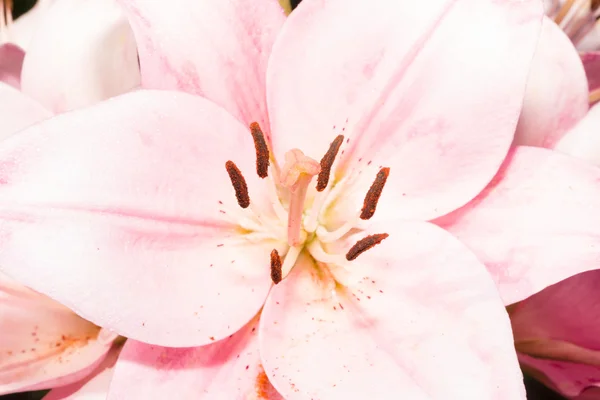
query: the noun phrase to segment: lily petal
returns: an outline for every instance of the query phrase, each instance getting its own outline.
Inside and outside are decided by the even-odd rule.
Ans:
[[[127,20],[115,0],[90,0],[83,2],[76,0],[57,0],[45,14],[25,56],[22,74],[22,89],[24,93],[37,100],[50,110],[57,113],[86,106],[133,89],[140,85],[140,77],[135,40]]]
[[[0,141],[16,132],[46,118],[50,117],[52,114],[35,101],[29,98],[16,89],[4,83],[0,82],[0,104],[2,104],[0,111]]]
[[[548,18],[544,18],[540,37],[528,81],[523,107],[517,128],[514,144],[552,148],[560,138],[588,112],[588,86],[585,71],[578,53],[568,37],[555,23]]]
[[[444,214],[468,202],[490,181],[505,157],[513,137],[524,94],[528,69],[533,56],[542,17],[541,3],[536,1],[437,0],[428,2],[373,0],[333,0],[329,1],[305,0],[289,17],[274,47],[268,70],[268,102],[275,154],[281,156],[291,148],[299,148],[309,156],[318,160],[324,155],[331,141],[340,133],[350,140],[342,149],[337,171],[372,162],[377,165],[393,162],[389,195],[402,216],[420,219],[430,219]]]
[[[600,286],[600,269],[576,275],[550,286],[528,298],[510,307],[510,315],[517,349],[525,353],[520,360],[530,369],[534,369],[544,374],[548,380],[557,379],[551,384],[564,394],[570,396],[578,395],[581,390],[590,385],[600,383],[600,339],[598,335],[600,328],[600,298],[597,291]],[[533,347],[537,343],[544,345]]]
[[[268,120],[266,111],[265,88],[266,70],[273,43],[285,19],[284,13],[277,0],[173,0],[167,4],[151,0],[121,0],[135,33],[138,44],[142,74],[142,86],[148,88],[180,90],[204,96],[222,106],[245,124],[257,121],[267,132]]]
[[[114,372],[114,368],[122,348],[120,345],[114,345],[109,352],[103,361],[93,372],[89,377],[84,380],[77,382],[73,384],[53,389],[42,399],[45,400],[106,400]]]
[[[257,317],[248,324],[230,337],[210,345],[192,348],[175,349],[153,346],[130,340],[126,343],[113,379],[108,400],[130,399],[133,392],[136,397],[150,400],[171,398],[186,399],[241,399],[256,399],[283,400],[271,385],[260,363],[258,343]]]
[[[20,89],[20,83],[22,66],[25,53],[20,47],[9,43],[0,45],[0,82],[3,82],[17,89]]]
[[[268,256],[274,245],[268,241],[254,244],[242,239],[239,227],[227,221],[229,215],[240,211],[225,163],[231,159],[245,172],[252,200],[259,199],[253,189],[259,189],[260,179],[255,173],[254,143],[248,130],[221,108],[202,98],[178,92],[140,90],[101,103],[94,107],[63,114],[36,125],[3,143],[0,156],[0,268],[23,283],[63,303],[97,325],[113,329],[119,334],[150,343],[175,347],[205,344],[229,335],[245,324],[260,309],[270,287]]]
[[[512,150],[503,167],[494,180],[477,198],[463,208],[436,221],[440,225],[455,235],[473,251],[486,266],[496,281],[505,304],[511,304],[524,299],[552,284],[578,273],[597,268],[600,257],[600,246],[597,241],[600,236],[600,216],[595,210],[600,209],[600,170],[584,162],[547,149],[519,146]]]
[[[577,158],[585,160],[593,164],[600,166],[600,137],[598,134],[598,129],[600,126],[600,105],[597,104],[592,107],[585,117],[560,140],[556,145],[555,150],[571,155]]]
[[[600,92],[600,52],[587,52],[581,54],[581,58],[586,74],[588,82],[588,87],[590,94],[590,103],[594,103],[600,100],[598,97]]]
[[[84,377],[92,371],[104,358],[116,336],[98,327],[76,315],[72,311],[40,294],[26,288],[0,274],[0,330],[2,334],[0,341],[0,394],[22,391],[41,389],[68,384]]]
[[[426,222],[389,221],[350,238],[349,244],[370,233],[388,233],[389,237],[345,266],[348,274],[346,286],[338,285],[308,257],[301,259],[282,282],[273,287],[265,305],[260,323],[260,350],[264,367],[274,386],[286,399],[388,398],[393,393],[408,399],[525,399],[524,389],[510,330],[508,317],[489,274],[472,253],[448,233]]]

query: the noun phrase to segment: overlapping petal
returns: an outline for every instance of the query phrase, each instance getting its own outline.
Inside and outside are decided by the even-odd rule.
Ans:
[[[114,368],[122,348],[120,345],[114,345],[109,352],[101,364],[85,379],[76,383],[52,389],[43,399],[46,400],[106,400],[114,372]]]
[[[578,273],[597,268],[600,255],[598,240],[600,236],[600,215],[596,212],[600,207],[600,170],[586,163],[550,150],[523,146],[519,146],[512,150],[503,167],[494,180],[477,198],[463,208],[436,221],[440,225],[455,235],[472,250],[487,267],[494,278],[507,305],[524,299],[552,284]]]
[[[176,92],[139,90],[105,102],[93,107],[64,114],[37,125],[4,142],[0,154],[0,268],[25,284],[63,303],[99,326],[115,329],[118,333],[147,342],[171,346],[186,346],[206,344],[231,334],[245,324],[261,307],[270,285],[268,258],[274,244],[267,242],[255,243],[245,240],[239,228],[227,221],[228,213],[240,211],[225,163],[232,159],[245,174],[253,202],[264,191],[256,174],[254,145],[249,131],[224,110],[200,97]]]
[[[442,215],[468,202],[489,182],[505,157],[513,137],[525,87],[528,69],[532,59],[542,18],[541,2],[533,1],[482,2],[475,0],[430,0],[425,8],[421,3],[405,1],[400,2],[351,0],[313,1],[305,1],[290,15],[274,48],[268,71],[268,104],[276,156],[296,147],[319,161],[336,135],[345,134],[350,141],[342,149],[345,162],[361,165],[393,163],[388,194],[400,216],[427,219]]]
[[[153,346],[129,340],[126,344],[117,367],[110,390],[109,400],[125,400],[131,398],[131,394],[135,393],[136,397],[151,400],[173,397],[184,399],[258,399],[283,400],[271,385],[260,363],[258,343],[258,318],[254,318],[251,322],[230,337],[216,343],[201,347],[176,349]]]
[[[0,46],[0,81],[9,85],[17,89],[20,89],[21,70],[25,53],[20,47],[9,43],[7,43]]]
[[[20,91],[5,83],[0,82],[0,103],[2,107],[0,111],[0,140],[5,138],[20,130],[29,126],[39,121],[49,118],[52,114],[36,102],[23,94]]]
[[[588,82],[589,91],[592,92],[596,90],[600,89],[600,52],[587,52],[581,54],[581,60],[583,64],[586,74]]]
[[[600,135],[598,135],[598,130],[600,126],[600,109],[599,105],[594,105],[583,119],[582,119],[571,129],[564,136],[556,145],[555,150],[568,154],[596,165],[600,165]]]
[[[0,338],[0,393],[9,393],[13,392],[40,389],[67,384],[81,379],[91,372],[104,358],[116,336],[79,317],[70,310],[44,296],[22,286],[0,274],[0,330],[2,334]]]
[[[128,22],[116,0],[90,0],[83,2],[76,0],[56,0],[44,15],[30,44],[23,64],[22,79],[22,89],[24,93],[40,102],[48,109],[56,113],[90,105],[99,101],[126,92],[140,85],[140,77],[135,40]]]
[[[373,226],[371,231],[350,236],[348,245],[370,233],[388,233],[389,237],[347,265],[346,287],[338,286],[327,273],[316,268],[309,256],[301,259],[288,276],[272,289],[264,308],[260,323],[260,348],[264,367],[275,388],[287,399],[389,398],[390,394],[398,394],[407,399],[525,399],[525,394],[514,348],[508,318],[493,282],[484,267],[467,249],[448,233],[428,223],[397,221]]]
[[[578,53],[568,37],[554,22],[545,17],[528,81],[523,107],[517,128],[514,144],[552,148],[560,138],[588,112],[588,86],[585,72]]]
[[[152,0],[120,0],[126,10],[135,33],[138,45],[142,72],[142,86],[148,88],[181,90],[203,96],[222,106],[244,123],[259,122],[266,131],[268,122],[265,99],[266,70],[273,43],[285,19],[283,11],[277,0],[208,0],[204,1],[188,0],[170,1],[168,5]]]

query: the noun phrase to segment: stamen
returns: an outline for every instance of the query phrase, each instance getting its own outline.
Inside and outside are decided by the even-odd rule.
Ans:
[[[271,278],[274,284],[278,284],[282,279],[282,264],[281,259],[277,250],[273,249],[270,255]]]
[[[349,250],[346,255],[346,259],[349,261],[355,260],[359,255],[380,243],[389,236],[386,232],[381,234],[376,234],[370,235],[360,240],[353,246]]]
[[[554,19],[555,23],[558,25],[561,23],[566,16],[573,5],[575,1],[576,0],[567,0],[562,6],[559,10],[557,14]]]
[[[269,158],[269,152],[267,144],[265,140],[264,134],[261,129],[257,122],[250,123],[250,128],[251,132],[254,142],[256,154],[256,167],[257,173],[260,178],[265,178],[268,176]]]
[[[360,216],[361,219],[366,220],[370,219],[374,215],[379,199],[381,195],[387,179],[389,174],[390,169],[386,167],[380,169],[373,183],[367,193],[364,200],[363,205]]]
[[[241,172],[234,162],[228,160],[225,165],[235,191],[236,198],[238,203],[241,208],[246,208],[250,205],[250,201],[247,183],[246,182]]]
[[[318,175],[316,187],[317,191],[321,192],[327,187],[329,180],[332,166],[334,162],[338,152],[344,139],[344,135],[338,135],[331,144],[327,152],[321,160],[320,165],[321,169]]]

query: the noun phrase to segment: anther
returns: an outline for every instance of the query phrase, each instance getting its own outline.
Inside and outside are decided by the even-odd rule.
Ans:
[[[246,208],[250,205],[250,201],[247,183],[246,182],[241,172],[234,162],[228,160],[225,165],[235,191],[236,198],[238,203],[241,208]]]
[[[363,205],[360,216],[361,219],[366,220],[370,219],[374,215],[379,199],[381,195],[387,179],[389,174],[390,169],[386,167],[380,169],[373,183],[367,193],[364,200]]]
[[[250,124],[250,128],[251,132],[254,142],[256,154],[256,167],[257,173],[260,178],[265,178],[268,176],[269,158],[269,152],[267,144],[263,133],[258,123],[254,122]]]
[[[282,264],[281,259],[277,250],[273,249],[270,255],[270,270],[271,278],[274,284],[278,284],[282,279]]]
[[[327,152],[321,160],[320,165],[321,169],[318,175],[316,189],[320,192],[324,190],[327,187],[329,180],[332,166],[334,162],[338,152],[344,139],[344,135],[338,135],[331,144]]]
[[[380,243],[389,236],[386,232],[381,234],[376,234],[370,235],[360,240],[354,245],[350,249],[346,254],[346,258],[348,261],[352,261],[356,259],[359,255],[368,250],[372,248]]]

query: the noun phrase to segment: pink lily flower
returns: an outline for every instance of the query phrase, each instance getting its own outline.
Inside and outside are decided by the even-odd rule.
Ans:
[[[0,274],[0,329],[2,333],[0,339],[0,394],[48,388],[63,385],[80,380],[89,374],[103,360],[117,335],[102,329],[76,315],[71,310],[44,296],[26,288]]]
[[[516,348],[524,370],[558,392],[570,398],[584,399],[599,398],[597,388],[600,378],[600,344],[596,339],[600,334],[595,313],[599,299],[600,271],[596,270],[576,275],[553,285],[516,304],[509,306]],[[600,166],[600,142],[597,134],[600,127],[600,109],[597,105],[589,109],[588,102],[588,88],[585,71],[576,49],[556,24],[546,18],[543,26],[526,93],[523,111],[517,129],[515,143],[554,148]],[[566,246],[568,238],[564,238],[557,246]],[[572,259],[572,263],[580,263],[585,260]]]
[[[597,267],[600,216],[585,210],[600,207],[600,170],[549,150],[522,147],[510,150],[543,12],[538,1],[437,0],[426,4],[408,1],[306,0],[285,20],[277,1],[179,0],[167,12],[157,1],[123,1],[136,36],[145,88],[89,108],[57,116],[9,138],[0,148],[0,269],[70,307],[88,319],[134,339],[126,342],[115,368],[109,398],[164,398],[175,394],[181,398],[383,398],[395,393],[411,399],[452,398],[525,399],[505,305],[515,302],[573,274]],[[476,255],[431,220],[459,236]],[[568,247],[555,244],[569,237]],[[560,209],[565,218],[552,219]]]

